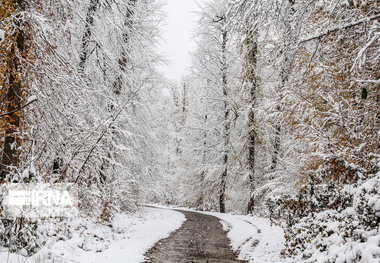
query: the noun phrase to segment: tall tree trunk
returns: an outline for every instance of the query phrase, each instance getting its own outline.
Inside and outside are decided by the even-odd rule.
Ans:
[[[202,171],[200,177],[200,182],[201,194],[198,202],[201,207],[202,205],[202,210],[204,209],[205,197],[207,193],[205,193],[205,184],[204,186],[205,180],[206,171],[205,169],[205,165],[207,161],[206,157],[207,155],[207,128],[206,130],[207,124],[208,116],[206,113],[204,116],[204,126],[205,128],[203,134],[203,143],[202,162]]]
[[[254,202],[255,199],[254,194],[256,187],[255,173],[256,151],[256,142],[255,119],[255,114],[256,98],[257,82],[256,78],[257,56],[257,32],[250,30],[247,33],[245,42],[243,44],[244,51],[246,52],[245,57],[245,65],[244,82],[250,92],[250,109],[248,115],[248,158],[248,168],[250,188],[249,199],[247,209],[247,213],[253,213],[255,203]]]
[[[277,168],[280,151],[281,143],[281,133],[282,129],[281,124],[281,120],[278,120],[275,126],[274,145],[274,149],[272,157],[271,172],[274,172]],[[288,81],[288,77],[290,73],[291,67],[291,63],[288,58],[288,53],[284,51],[284,56],[282,69],[280,74],[281,80],[281,86],[278,91],[279,95],[278,105],[276,107],[277,112],[281,112],[281,108],[280,104],[282,99],[282,89]],[[288,12],[284,16],[285,31],[284,38],[292,36],[292,32],[291,21],[288,19],[291,19],[295,12],[294,7],[294,0],[289,0],[289,8]]]
[[[6,93],[3,103],[4,113],[10,113],[3,117],[3,121],[5,128],[4,142],[1,163],[0,183],[4,181],[7,175],[12,169],[12,167],[17,167],[19,160],[19,154],[17,151],[17,146],[21,143],[21,139],[18,137],[22,127],[22,115],[21,111],[23,98],[26,90],[24,78],[24,69],[23,65],[25,65],[22,60],[26,59],[27,53],[27,47],[26,43],[27,39],[27,34],[25,30],[26,25],[26,21],[21,13],[27,9],[27,0],[9,0],[9,15],[13,15],[11,9],[14,9],[16,13],[12,28],[13,34],[7,37],[7,41],[11,41],[10,47],[9,51],[5,51],[5,72],[3,82],[3,88]]]
[[[278,120],[275,126],[274,145],[274,149],[272,157],[271,171],[273,172],[276,170],[278,163],[278,159],[280,151],[280,146],[281,140],[280,135],[281,137],[281,124]],[[277,104],[276,109],[279,113],[281,110],[281,109],[280,105],[278,105]]]
[[[187,109],[187,88],[186,83],[183,83],[183,91],[182,106],[182,112],[185,113]]]
[[[91,40],[92,34],[92,30],[94,22],[94,17],[97,10],[99,4],[99,0],[90,0],[90,4],[86,15],[85,25],[85,29],[84,34],[82,38],[82,52],[80,56],[79,69],[80,72],[83,73],[85,66],[87,60],[89,55],[90,50],[89,49],[89,44]]]
[[[224,147],[223,166],[224,164],[223,172],[221,178],[220,192],[219,199],[219,209],[221,213],[226,213],[225,197],[226,183],[228,175],[228,161],[229,155],[230,133],[230,122],[229,118],[230,112],[228,104],[227,68],[227,31],[223,26],[222,39],[222,58],[221,63],[222,81],[224,101],[224,135],[223,133],[224,141]]]
[[[208,163],[207,154],[208,150],[209,150],[207,146],[207,141],[208,129],[207,131],[208,123],[208,110],[206,107],[205,112],[205,114],[203,120],[203,125],[204,129],[203,134],[203,143],[202,164],[202,169],[200,181],[201,181],[201,191],[200,204],[202,204],[202,209],[205,209],[205,196],[207,195],[205,183],[206,169],[206,164]],[[208,79],[206,81],[206,90],[210,90],[211,81],[212,80]]]
[[[124,81],[123,80],[123,73],[125,73],[127,68],[129,58],[128,58],[130,50],[130,37],[131,39],[130,33],[132,29],[133,24],[133,20],[132,19],[135,13],[135,7],[138,0],[129,0],[126,14],[124,22],[125,31],[124,31],[122,36],[123,42],[122,51],[120,55],[120,57],[118,61],[120,71],[113,85],[113,90],[115,94],[120,95],[123,85]]]

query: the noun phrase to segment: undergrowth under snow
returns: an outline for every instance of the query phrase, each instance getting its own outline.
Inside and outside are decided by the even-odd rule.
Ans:
[[[27,258],[19,254],[12,254],[5,250],[0,251],[0,263],[14,263],[25,262],[38,263],[42,262],[79,263],[101,263],[105,262],[114,263],[136,263],[144,261],[144,254],[158,241],[169,236],[169,234],[179,228],[186,219],[184,215],[178,212],[169,210],[149,208],[144,208],[138,213],[133,215],[121,214],[117,215],[110,226],[100,224],[91,219],[74,219],[66,223],[65,228],[65,233],[61,235],[60,233],[48,239],[44,247],[37,253],[31,257]],[[51,229],[55,227],[47,225],[45,227]]]

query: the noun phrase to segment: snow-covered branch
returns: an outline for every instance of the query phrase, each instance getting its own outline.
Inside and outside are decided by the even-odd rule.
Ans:
[[[298,43],[300,44],[313,40],[321,38],[327,35],[337,31],[352,27],[375,20],[380,19],[380,14],[376,14],[378,15],[375,15],[368,17],[352,22],[334,27],[328,29],[320,33],[301,39]]]

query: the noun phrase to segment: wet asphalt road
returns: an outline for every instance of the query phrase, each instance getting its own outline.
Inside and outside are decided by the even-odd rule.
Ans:
[[[217,218],[212,216],[199,213],[179,210],[175,210],[182,213],[188,218],[179,229],[173,233],[167,238],[160,241],[145,254],[147,263],[223,263],[246,262],[236,259],[237,256],[231,249],[229,240],[226,236],[226,232],[224,232],[221,224]]]

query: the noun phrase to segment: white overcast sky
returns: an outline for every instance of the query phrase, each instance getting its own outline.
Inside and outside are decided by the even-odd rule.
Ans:
[[[166,24],[163,29],[163,40],[159,48],[159,52],[168,60],[168,65],[162,65],[159,69],[169,78],[173,80],[179,81],[183,75],[187,74],[191,63],[191,57],[190,52],[194,50],[195,46],[194,40],[192,38],[198,17],[199,8],[198,4],[199,0],[166,0],[167,4],[164,8],[167,18]]]

